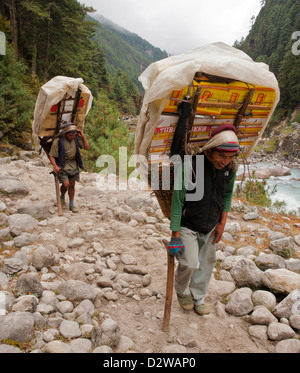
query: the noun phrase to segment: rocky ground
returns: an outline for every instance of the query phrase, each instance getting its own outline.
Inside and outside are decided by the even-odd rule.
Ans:
[[[170,237],[169,222],[163,216],[156,200],[149,191],[133,190],[100,190],[97,186],[97,174],[81,173],[81,182],[76,184],[76,203],[80,210],[78,215],[65,210],[60,218],[57,214],[53,176],[45,158],[32,158],[32,152],[24,152],[19,159],[9,157],[0,159],[0,188],[1,192],[0,215],[0,352],[46,353],[65,352],[115,353],[120,352],[155,353],[168,352],[199,353],[249,353],[300,352],[300,220],[292,216],[281,216],[234,199],[226,230],[217,251],[218,261],[211,281],[206,300],[211,308],[211,314],[201,317],[194,312],[181,309],[174,294],[169,332],[162,332],[165,296],[167,255],[161,239]]]

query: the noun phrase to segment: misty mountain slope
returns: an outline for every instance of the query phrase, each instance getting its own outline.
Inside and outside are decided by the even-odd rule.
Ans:
[[[137,35],[117,25],[104,17],[97,14],[91,14],[88,17],[89,20],[98,22],[98,26],[96,28],[95,38],[99,43],[105,54],[107,61],[107,68],[110,74],[115,75],[116,71],[120,69],[128,74],[135,84],[139,85],[138,77],[144,70],[148,66],[153,62],[168,57],[167,53],[155,47],[148,42]]]

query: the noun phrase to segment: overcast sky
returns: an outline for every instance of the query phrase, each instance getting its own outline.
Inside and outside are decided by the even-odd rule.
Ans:
[[[201,46],[207,43],[221,41],[231,45],[237,40],[247,36],[250,26],[250,20],[253,15],[257,16],[261,7],[261,0],[157,0],[80,0],[80,2],[88,6],[92,6],[100,14],[128,30],[137,34],[155,46],[172,54],[179,54]]]

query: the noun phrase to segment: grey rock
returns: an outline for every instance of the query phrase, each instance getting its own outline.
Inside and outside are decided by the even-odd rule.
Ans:
[[[59,312],[63,314],[67,313],[71,313],[73,311],[74,307],[72,302],[68,301],[61,301],[63,302],[59,302],[59,304],[57,306]]]
[[[6,274],[2,272],[0,272],[0,290],[6,290],[8,287],[9,280]]]
[[[68,245],[69,248],[77,248],[82,246],[84,242],[84,239],[80,238],[75,238],[69,242]]]
[[[237,255],[244,256],[246,257],[250,255],[254,255],[256,253],[257,249],[255,247],[251,246],[245,246],[247,247],[243,247],[237,250]]]
[[[281,238],[270,242],[269,247],[272,251],[279,255],[290,256],[294,251],[294,245],[293,238],[291,237],[284,237],[286,238]]]
[[[258,268],[262,270],[263,271],[267,271],[265,270],[269,269],[285,268],[285,260],[281,257],[279,255],[273,254],[268,254],[262,253],[256,257],[255,261],[254,261]]]
[[[244,259],[244,257],[242,256],[237,256],[233,255],[231,256],[225,257],[225,258],[221,263],[220,267],[225,270],[229,271],[235,267],[240,260]]]
[[[0,191],[5,193],[17,195],[27,195],[29,192],[29,190],[25,183],[14,177],[4,176],[0,176]]]
[[[47,353],[71,353],[72,351],[71,346],[68,344],[61,341],[56,340],[48,343],[42,348],[42,352]]]
[[[111,354],[113,353],[113,349],[110,347],[105,345],[101,345],[103,346],[100,346],[94,349],[92,353],[100,353]]]
[[[235,241],[232,235],[228,232],[224,232],[222,236],[222,241],[232,242],[236,242]]]
[[[259,339],[266,340],[268,339],[267,330],[267,326],[265,325],[251,325],[248,330],[249,334],[254,337]]]
[[[87,353],[91,352],[92,348],[92,342],[88,339],[82,338],[79,338],[72,340],[69,344],[73,353]]]
[[[225,308],[226,312],[227,312],[235,316],[243,316],[251,312],[253,308],[253,304],[251,298],[252,294],[252,290],[249,288],[242,288],[235,290],[229,297],[230,299]]]
[[[126,265],[124,268],[124,272],[132,274],[142,275],[146,275],[148,272],[146,268],[142,266],[134,265]]]
[[[232,236],[236,236],[241,231],[241,227],[239,223],[237,222],[230,222],[225,224],[224,232],[228,232]]]
[[[0,340],[9,339],[21,343],[25,343],[31,341],[33,336],[34,328],[34,318],[31,313],[25,312],[14,312],[4,316],[0,316]]]
[[[21,353],[21,350],[17,347],[5,344],[0,344],[0,354],[3,353],[3,354],[12,353]]]
[[[292,328],[298,331],[300,331],[300,314],[293,314],[295,315],[291,315],[290,320],[289,318],[290,325]]]
[[[60,324],[59,330],[61,334],[64,338],[76,338],[81,337],[82,334],[78,323],[73,321],[65,320]]]
[[[277,305],[273,311],[273,314],[279,319],[284,318],[288,319],[294,314],[299,314],[300,312],[300,308],[299,311],[297,306],[300,304],[300,291],[297,289],[292,292],[286,297]]]
[[[258,219],[260,216],[259,212],[257,211],[252,211],[254,212],[250,212],[244,215],[243,216],[243,220],[247,221],[252,220]]]
[[[97,279],[97,286],[104,288],[107,287],[112,287],[114,282],[107,276],[102,276]]]
[[[132,257],[134,256],[127,254],[125,254],[121,256],[121,262],[126,265],[136,265],[137,263],[136,258]]]
[[[272,323],[273,322],[277,322],[277,320],[275,316],[264,306],[258,306],[253,312],[250,317],[250,321],[254,324],[263,325],[268,325]]]
[[[10,230],[7,226],[7,228],[1,229],[0,232],[0,239],[2,240],[7,236],[10,234]]]
[[[15,246],[20,248],[26,246],[30,245],[31,243],[35,241],[36,237],[35,235],[30,234],[26,232],[24,232],[19,235],[19,236],[14,238],[14,244]]]
[[[42,296],[43,290],[43,288],[40,282],[37,278],[32,275],[26,274],[22,274],[18,279],[16,285],[15,290],[20,294],[26,295],[30,293],[37,296],[38,298]]]
[[[238,262],[230,272],[237,285],[237,286],[241,287],[245,286],[256,287],[260,287],[262,284],[261,275],[262,277],[262,271],[260,271],[253,261],[249,259],[245,258],[243,258]]]
[[[2,226],[6,224],[7,222],[8,217],[7,216],[5,213],[0,213],[0,226]]]
[[[158,240],[154,238],[149,237],[144,241],[143,246],[146,250],[160,250],[162,247],[161,243]]]
[[[300,289],[300,274],[295,273],[286,269],[269,269],[262,273],[262,281],[265,286],[271,290],[277,292],[287,294],[291,293],[294,289]]]
[[[285,324],[276,322],[272,322],[268,327],[267,333],[270,340],[276,341],[280,341],[284,339],[289,339],[294,337],[295,333],[291,327]]]
[[[260,179],[269,179],[271,175],[271,173],[269,167],[260,167],[255,170],[255,178]]]
[[[282,176],[286,176],[291,175],[291,171],[288,167],[281,165],[277,165],[270,167],[269,170],[271,174],[271,176],[277,177]]]
[[[67,299],[80,301],[85,299],[94,300],[96,296],[96,291],[93,287],[89,285],[84,282],[75,280],[69,280],[67,281],[63,281],[59,287],[57,288],[57,292],[62,295],[64,295]]]
[[[163,346],[161,350],[161,353],[169,354],[173,353],[176,354],[183,354],[187,352],[187,348],[181,345],[175,344],[171,344],[169,345]]]
[[[92,348],[94,349],[101,345],[102,329],[100,327],[96,326],[94,326],[91,331],[90,336],[90,337],[92,344]]]
[[[13,306],[12,311],[15,312],[19,311],[22,312],[31,312],[31,313],[35,312],[36,308],[37,308],[38,300],[35,296],[31,295],[23,295],[16,299],[15,303]]]
[[[23,231],[29,232],[36,228],[38,224],[38,220],[29,215],[25,214],[13,214],[9,216],[7,221],[10,229],[14,227],[18,227]]]
[[[116,347],[118,344],[120,340],[121,334],[119,325],[113,320],[109,318],[106,318],[101,325],[102,334],[101,339],[101,344],[107,345],[112,347]]]
[[[300,246],[300,234],[299,234],[295,236],[294,239],[295,243],[299,246]]]
[[[34,312],[33,315],[35,323],[35,327],[39,329],[41,329],[45,327],[47,323],[47,322],[44,316],[42,315],[38,312]]]
[[[268,234],[268,238],[270,241],[274,241],[279,239],[286,238],[285,234],[281,232],[277,231],[269,231]]]
[[[94,266],[92,264],[80,262],[78,263],[73,263],[69,265],[65,269],[68,274],[68,278],[73,280],[86,281],[86,277],[85,273],[92,268],[94,268]]]
[[[291,258],[287,260],[285,260],[285,262],[286,268],[291,271],[295,272],[300,273],[300,260],[298,259]]]
[[[37,201],[35,202],[27,203],[22,205],[17,209],[17,213],[22,214],[26,214],[31,216],[37,219],[44,219],[48,218],[50,214],[49,211],[47,204],[43,202]]]
[[[48,290],[44,290],[41,297],[40,301],[47,305],[50,305],[56,312],[59,302],[56,295],[53,291]]]
[[[276,298],[274,294],[268,291],[262,290],[258,290],[252,293],[252,299],[254,306],[261,305],[265,306],[268,310],[272,311],[276,306]]]
[[[79,316],[79,315],[86,314],[90,315],[91,316],[94,314],[95,310],[94,304],[89,300],[88,299],[84,299],[74,310],[74,313]]]
[[[117,353],[125,353],[133,349],[135,344],[132,340],[132,339],[127,336],[121,335],[120,340],[117,347],[115,351]]]
[[[300,353],[300,340],[294,339],[288,339],[278,342],[275,348],[275,352],[278,353]]]
[[[44,302],[40,302],[37,307],[37,312],[39,312],[39,313],[47,315],[55,312],[55,308],[51,305]]]
[[[5,274],[10,275],[20,272],[23,269],[24,265],[22,260],[18,258],[7,258],[9,259],[4,259],[2,263],[2,269],[1,269]]]
[[[44,247],[39,247],[33,252],[32,259],[32,264],[37,270],[41,270],[44,267],[48,267],[54,265],[55,261],[55,258],[51,250],[47,249]]]

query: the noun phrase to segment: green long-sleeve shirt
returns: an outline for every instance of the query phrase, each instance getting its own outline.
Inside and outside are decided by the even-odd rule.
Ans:
[[[173,231],[179,231],[180,229],[182,214],[182,210],[185,199],[186,194],[186,190],[184,180],[184,167],[182,167],[182,188],[178,190],[174,189],[172,197],[171,212],[171,218],[170,229]],[[224,205],[224,212],[229,212],[231,209],[231,205],[235,181],[236,177],[236,173],[231,170],[229,175],[230,179],[223,199]],[[215,168],[212,163],[211,165],[214,170]]]

